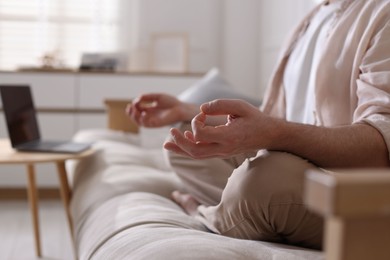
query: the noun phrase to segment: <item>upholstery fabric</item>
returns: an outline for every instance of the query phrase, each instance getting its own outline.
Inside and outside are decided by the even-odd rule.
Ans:
[[[261,103],[260,99],[253,98],[247,95],[243,95],[238,91],[229,83],[221,76],[220,72],[217,68],[213,68],[200,80],[179,95],[180,100],[188,103],[199,104],[199,105],[216,99],[241,99],[246,101],[250,103],[255,106],[259,107]]]
[[[182,189],[179,180],[167,165],[160,148],[153,149],[140,146],[138,141],[129,136],[108,130],[104,133],[94,130],[87,130],[76,135],[74,139],[80,141],[95,141],[93,147],[99,151],[89,159],[78,162],[70,162],[67,166],[72,179],[73,195],[71,203],[71,209],[74,222],[75,237],[79,259],[222,259],[284,259],[306,259],[315,260],[325,259],[322,252],[280,244],[257,241],[241,240],[226,237],[212,233],[195,218],[188,215],[170,199],[171,192],[176,189]]]

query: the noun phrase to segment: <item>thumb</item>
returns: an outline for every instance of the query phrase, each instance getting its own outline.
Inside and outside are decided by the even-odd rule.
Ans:
[[[236,115],[238,116],[246,114],[246,102],[241,100],[235,99],[218,99],[216,100],[202,104],[200,108],[203,113],[207,115]]]

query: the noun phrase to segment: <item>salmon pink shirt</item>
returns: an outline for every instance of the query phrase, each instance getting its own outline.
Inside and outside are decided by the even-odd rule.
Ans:
[[[331,24],[324,41],[316,52],[317,66],[311,71],[315,76],[313,83],[313,90],[312,124],[319,126],[332,127],[363,123],[371,125],[381,133],[390,152],[390,0],[341,0],[341,7],[337,9],[331,19]],[[284,81],[285,71],[293,52],[301,42],[315,16],[327,2],[324,2],[313,10],[302,22],[295,31],[283,51],[272,77],[261,108],[264,113],[277,117],[287,119],[286,93]]]

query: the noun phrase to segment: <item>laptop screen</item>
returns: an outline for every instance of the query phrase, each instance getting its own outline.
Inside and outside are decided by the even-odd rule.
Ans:
[[[29,86],[0,86],[0,90],[4,113],[5,115],[8,132],[13,148],[17,145],[41,139],[40,137],[36,113],[30,88]]]

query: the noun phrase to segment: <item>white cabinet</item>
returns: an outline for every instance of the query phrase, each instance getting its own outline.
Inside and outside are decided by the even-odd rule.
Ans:
[[[89,75],[85,74],[80,76],[79,81],[80,92],[79,93],[79,106],[83,108],[102,108],[104,105],[104,99],[109,98],[121,98],[123,99],[136,97],[144,93],[154,92],[163,93],[161,92],[177,95],[195,82],[199,77],[185,77],[163,76],[155,76],[151,77],[149,76],[107,75]]]
[[[77,106],[75,97],[77,88],[75,83],[76,79],[75,74],[55,73],[0,73],[0,84],[10,84],[29,85],[32,87],[34,100],[36,107],[45,108],[74,108]]]
[[[177,95],[196,82],[202,76],[198,75],[152,75],[77,73],[7,72],[0,72],[0,85],[12,84],[17,85],[29,84],[32,88],[35,104],[37,108],[41,134],[46,139],[70,139],[79,129],[98,128],[106,127],[106,116],[104,112],[104,99],[111,98],[127,99],[136,97],[143,93],[154,92],[162,92]],[[25,186],[25,168],[20,166],[0,166],[0,186]],[[58,186],[56,171],[53,166],[49,165],[37,165],[37,178],[38,186]],[[0,138],[8,137],[3,113],[0,113]]]

